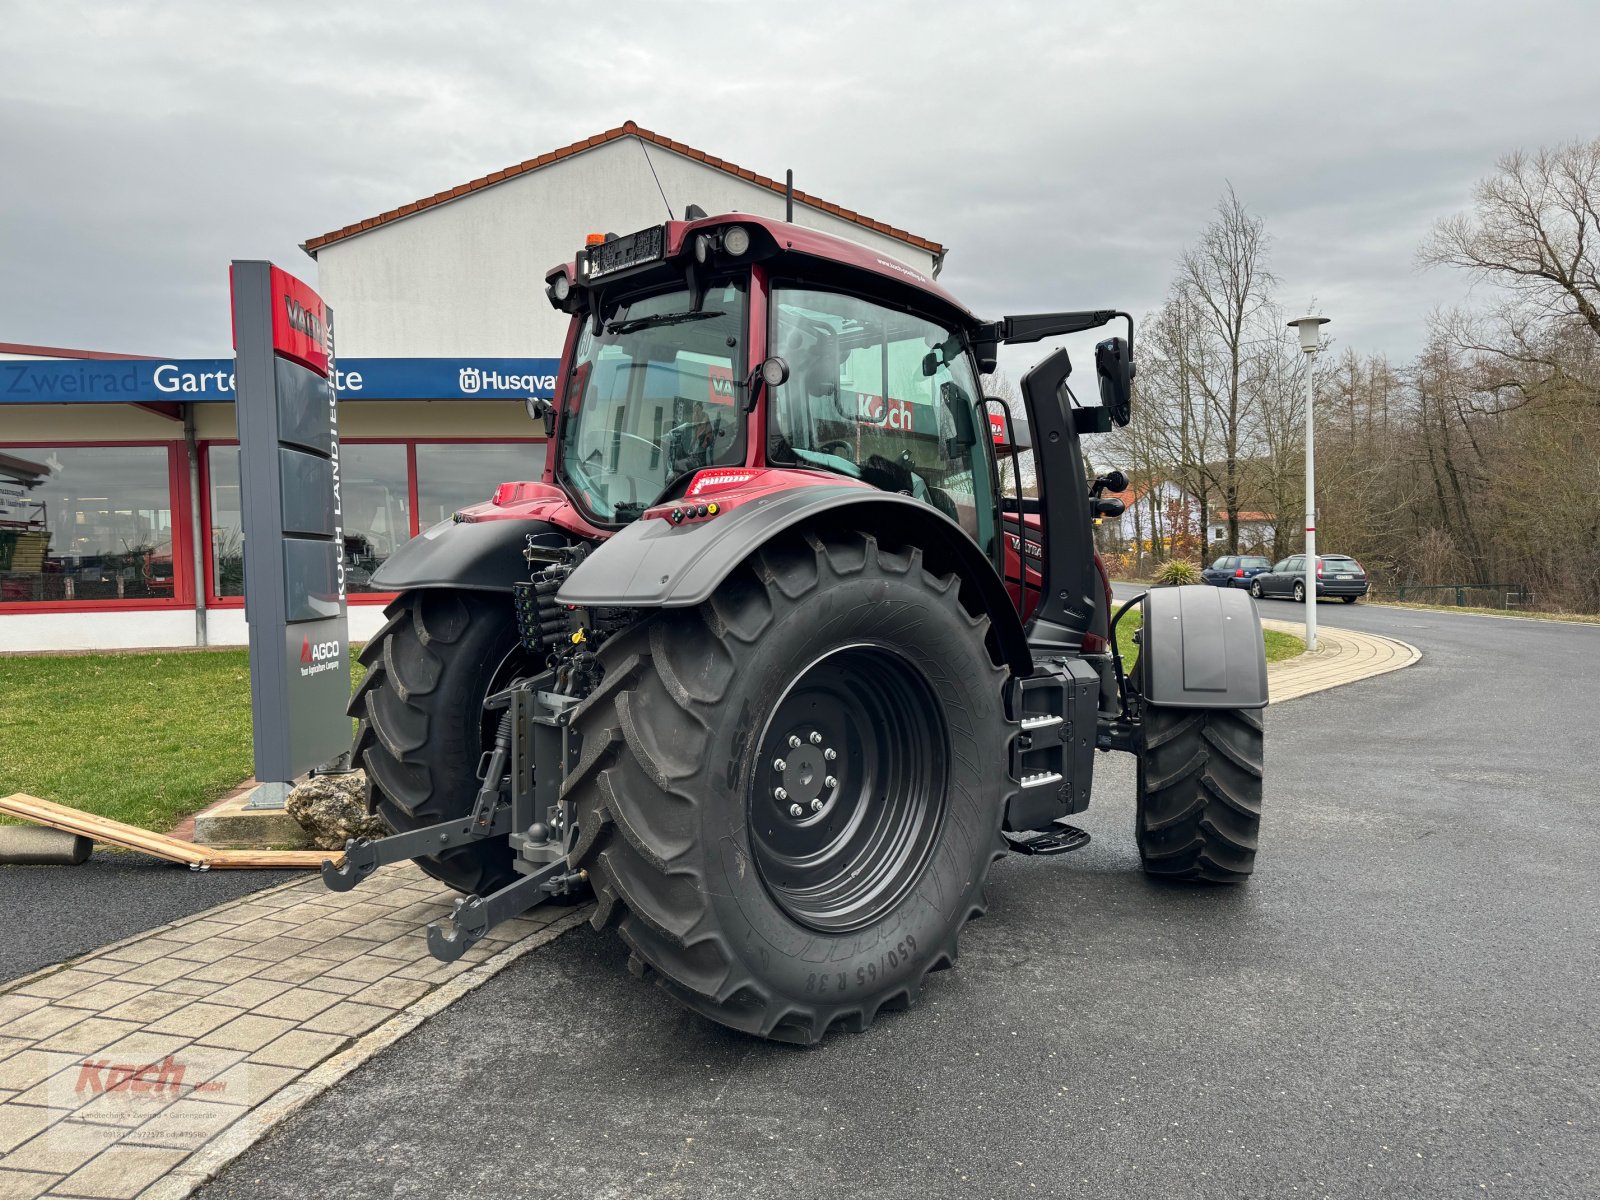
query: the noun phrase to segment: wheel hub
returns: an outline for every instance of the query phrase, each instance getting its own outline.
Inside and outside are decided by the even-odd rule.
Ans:
[[[798,922],[827,932],[858,928],[881,916],[913,885],[923,869],[943,815],[949,753],[942,711],[923,675],[897,653],[879,646],[852,646],[831,652],[800,674],[776,706],[760,739],[750,798],[752,848],[762,878],[776,901]]]
[[[789,734],[787,741],[799,738],[799,746],[791,745],[784,757],[773,759],[771,765],[777,783],[776,788],[785,794],[777,799],[787,808],[795,804],[801,805],[806,816],[823,810],[838,790],[838,777],[846,769],[839,761],[837,751],[831,746],[810,742],[810,735],[816,734],[819,742],[823,740],[819,730],[807,729]]]

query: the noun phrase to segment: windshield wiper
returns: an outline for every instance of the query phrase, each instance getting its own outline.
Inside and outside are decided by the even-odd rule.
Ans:
[[[649,328],[653,328],[724,316],[725,312],[701,310],[647,316],[619,322],[614,320],[606,323],[604,327],[605,332],[615,334],[626,334]]]

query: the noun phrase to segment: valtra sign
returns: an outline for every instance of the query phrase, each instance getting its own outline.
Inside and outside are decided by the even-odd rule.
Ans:
[[[273,343],[275,351],[323,375],[327,375],[331,353],[331,338],[327,313],[320,297],[304,282],[273,266],[270,271],[270,283],[273,300]]]
[[[231,268],[236,400],[245,560],[245,611],[249,627],[255,776],[266,787],[282,790],[305,770],[333,762],[349,749],[349,723],[343,712],[349,693],[348,640],[343,548],[343,512],[332,315],[311,287],[266,262],[235,262]]]

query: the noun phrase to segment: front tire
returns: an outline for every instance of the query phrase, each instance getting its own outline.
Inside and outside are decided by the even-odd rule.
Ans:
[[[1250,595],[1256,600],[1260,600],[1264,598],[1264,593],[1259,580],[1252,580],[1249,586]]]
[[[427,588],[402,594],[386,608],[387,623],[364,647],[359,659],[368,672],[348,709],[359,721],[351,761],[366,771],[369,807],[399,832],[470,815],[479,786],[477,766],[493,735],[486,723],[482,704],[490,691],[509,682],[522,662],[513,606],[505,594]],[[509,847],[504,838],[493,838],[415,860],[425,873],[461,892],[484,895],[515,879]]]
[[[813,1044],[832,1028],[863,1030],[881,1010],[914,1004],[927,972],[953,964],[960,928],[985,910],[984,885],[991,864],[1005,852],[999,824],[1012,786],[997,766],[1011,732],[1001,698],[1006,675],[986,651],[987,620],[962,606],[958,578],[928,573],[919,549],[889,550],[868,534],[788,535],[761,549],[696,609],[665,610],[601,647],[604,681],[573,716],[583,753],[565,788],[577,805],[578,837],[570,865],[587,870],[597,898],[596,928],[614,926],[632,952],[629,963],[694,1011],[735,1029],[782,1041]]]
[[[1136,834],[1143,869],[1151,876],[1211,883],[1238,883],[1253,873],[1262,810],[1264,733],[1261,710],[1215,710],[1146,706],[1142,723],[1142,743],[1138,752]]]

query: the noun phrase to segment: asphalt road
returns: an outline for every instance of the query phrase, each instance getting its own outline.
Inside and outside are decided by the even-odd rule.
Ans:
[[[807,1051],[758,1043],[695,1020],[626,972],[620,942],[584,929],[523,960],[316,1100],[202,1191],[206,1200],[266,1197],[780,1196],[1369,1197],[1600,1197],[1600,845],[1595,712],[1600,711],[1600,628],[1325,605],[1322,620],[1402,637],[1426,652],[1416,667],[1275,707],[1268,720],[1268,808],[1257,875],[1243,888],[1196,890],[1154,885],[1140,874],[1132,838],[1131,759],[1102,757],[1088,848],[1058,860],[1007,859],[993,871],[990,916],[967,930],[959,968],[934,977],[919,1008]]]
[[[0,986],[17,977],[285,880],[291,877],[280,871],[235,871],[197,872],[140,854],[98,848],[87,863],[77,866],[0,866]]]

